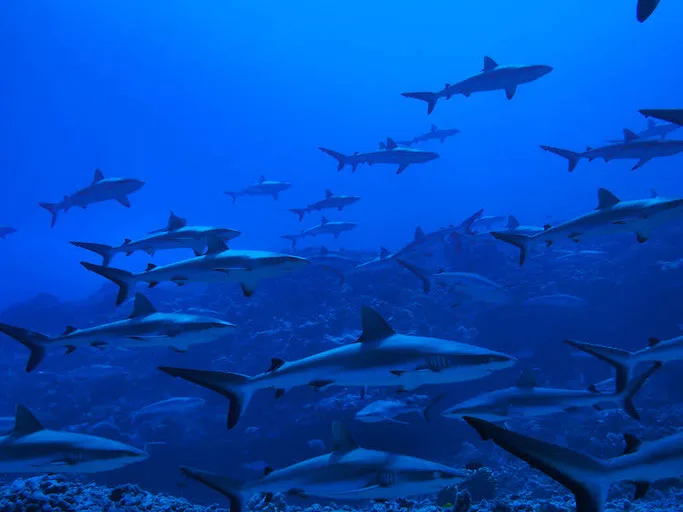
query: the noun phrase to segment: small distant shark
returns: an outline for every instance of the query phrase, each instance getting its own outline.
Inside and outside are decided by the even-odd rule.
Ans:
[[[643,22],[648,19],[651,14],[652,14],[659,4],[660,0],[638,0],[637,7],[637,18],[639,22]]]
[[[80,347],[90,346],[101,349],[112,343],[135,347],[168,346],[178,351],[185,351],[190,344],[211,342],[225,334],[219,330],[226,328],[236,328],[234,324],[211,317],[176,313],[159,313],[144,295],[136,293],[133,310],[129,318],[87,328],[79,329],[68,325],[62,335],[50,337],[40,333],[9,325],[0,323],[0,332],[17,340],[30,350],[31,354],[25,372],[32,372],[46,355],[46,350],[52,347],[64,347],[68,355]]]
[[[569,172],[573,171],[581,159],[585,158],[590,161],[601,158],[606,162],[618,159],[637,159],[638,161],[632,170],[637,170],[654,158],[672,156],[683,152],[683,140],[643,140],[636,134],[630,130],[624,128],[624,141],[595,148],[589,147],[585,152],[577,152],[545,145],[541,145],[542,149],[567,159]]]
[[[291,362],[273,357],[268,371],[252,377],[235,373],[167,367],[159,367],[160,370],[174,377],[179,377],[221,394],[229,399],[228,428],[234,427],[256,391],[264,389],[275,389],[277,398],[293,387],[306,386],[321,389],[333,386],[382,387],[393,386],[406,390],[415,389],[424,385],[467,381],[482,378],[494,372],[513,366],[516,362],[513,357],[486,349],[453,341],[434,338],[397,334],[377,312],[367,306],[362,309],[362,333],[357,342],[342,346]]]
[[[511,303],[513,300],[512,294],[508,288],[478,274],[465,272],[441,271],[433,275],[433,279],[439,283],[442,287],[446,288],[469,301],[490,304],[502,305]]]
[[[304,253],[306,258],[313,266],[317,266],[325,269],[335,274],[343,285],[347,272],[359,264],[362,261],[357,254],[352,254],[348,251],[331,251],[322,245],[317,251]],[[298,255],[303,256],[303,252]]]
[[[288,239],[292,242],[292,247],[295,247],[298,240],[309,236],[314,237],[318,235],[332,235],[336,239],[338,239],[341,233],[355,229],[359,223],[338,221],[330,222],[326,217],[322,217],[320,224],[307,229],[296,235],[284,235],[283,238]]]
[[[637,136],[637,140],[642,140],[658,138],[664,140],[667,136],[667,135],[681,128],[681,125],[675,123],[657,124],[653,119],[648,119],[647,125],[646,129],[636,134]],[[613,144],[617,144],[631,141],[624,138],[616,140],[609,140],[608,143]]]
[[[568,308],[582,308],[587,306],[588,302],[583,298],[568,294],[563,294],[560,293],[556,294],[550,294],[531,297],[525,300],[521,305],[528,306],[546,306]]]
[[[512,66],[499,66],[494,60],[487,56],[484,60],[483,71],[456,84],[446,84],[443,90],[436,92],[412,92],[402,93],[402,96],[428,102],[428,115],[433,111],[438,100],[442,98],[448,100],[451,96],[461,94],[467,97],[474,93],[487,91],[504,90],[508,99],[512,99],[518,86],[522,84],[532,82],[548,74],[554,69],[550,66],[544,65]]]
[[[516,386],[487,393],[465,401],[442,412],[443,416],[450,418],[461,418],[465,416],[471,416],[494,422],[502,422],[515,418],[528,418],[548,415],[585,408],[594,408],[598,410],[620,407],[633,419],[639,420],[640,416],[633,403],[632,399],[646,381],[660,365],[655,365],[642,375],[628,383],[622,390],[615,393],[605,394],[599,392],[597,386],[592,386],[585,390],[546,388],[538,387],[533,377],[523,372]]]
[[[395,418],[398,416],[413,413],[418,413],[428,424],[431,420],[431,412],[445,396],[441,395],[432,400],[426,405],[421,405],[408,403],[396,400],[378,400],[368,405],[356,413],[355,419],[365,423],[372,423],[389,422],[403,424],[408,424]]]
[[[299,221],[301,222],[305,214],[315,211],[321,211],[325,209],[337,209],[338,211],[342,211],[344,207],[349,206],[361,199],[357,196],[336,196],[329,190],[325,190],[325,199],[316,202],[308,205],[302,209],[290,209],[290,211],[298,215]]]
[[[430,131],[424,134],[415,137],[410,141],[409,145],[417,144],[422,142],[426,142],[432,140],[440,140],[441,144],[448,138],[456,135],[461,132],[459,129],[439,129],[436,125],[432,124]]]
[[[652,482],[664,479],[676,479],[683,476],[683,432],[654,441],[642,443],[634,436],[628,433],[624,436],[626,448],[622,456],[606,460],[601,460],[570,449],[513,432],[483,420],[472,417],[465,417],[466,421],[476,430],[483,440],[492,440],[500,447],[541,471],[565,487],[574,494],[577,512],[604,512],[609,488],[612,484],[622,481],[635,483],[635,500],[642,498],[647,492]]]
[[[111,246],[104,244],[72,241],[71,245],[91,251],[102,256],[103,260],[102,266],[108,267],[115,254],[122,253],[128,256],[138,251],[142,251],[153,257],[158,250],[186,248],[193,250],[196,257],[203,254],[210,240],[221,240],[227,243],[240,235],[240,232],[232,229],[207,226],[187,226],[186,220],[177,216],[171,212],[167,228],[154,230],[149,235],[137,240],[126,239],[120,246]]]
[[[6,236],[15,233],[17,230],[15,228],[8,226],[0,226],[0,239],[4,239]]]
[[[92,182],[89,186],[82,189],[69,196],[64,196],[64,199],[58,203],[40,203],[40,206],[44,208],[50,212],[52,216],[51,226],[54,227],[56,223],[58,214],[62,210],[66,213],[71,207],[79,207],[86,209],[89,205],[110,200],[115,200],[127,208],[131,206],[128,196],[141,188],[145,182],[136,179],[128,178],[104,178],[102,171],[96,168]]]
[[[226,496],[230,501],[230,512],[241,512],[245,510],[244,504],[251,494],[263,493],[267,504],[275,493],[284,493],[302,497],[313,496],[321,498],[358,500],[371,499],[385,500],[398,497],[436,493],[447,486],[457,484],[467,479],[467,473],[438,463],[414,457],[361,448],[339,422],[335,421],[333,425],[334,451],[278,470],[267,467],[260,479],[249,482],[242,482],[217,474],[185,467],[180,467],[183,474],[202,483]]]
[[[638,112],[647,117],[653,117],[665,121],[676,124],[683,127],[683,109],[642,109]]]
[[[148,454],[141,450],[119,442],[96,436],[45,429],[32,413],[24,406],[18,405],[16,411],[14,430],[6,436],[0,436],[0,473],[96,473],[117,469],[133,463],[140,462],[148,458]]]
[[[150,404],[133,413],[131,420],[133,422],[148,420],[152,418],[156,419],[166,417],[183,418],[187,413],[192,413],[203,406],[207,402],[203,399],[194,397],[175,397]]]
[[[86,262],[80,262],[85,268],[102,276],[119,286],[116,304],[120,305],[130,294],[131,288],[140,282],[149,283],[150,289],[162,282],[172,282],[181,287],[189,282],[215,283],[228,282],[239,282],[244,295],[248,297],[252,295],[259,282],[264,279],[281,276],[308,264],[307,260],[291,255],[262,251],[241,251],[229,250],[223,240],[209,239],[206,254],[193,258],[159,266],[150,263],[144,272],[133,273],[120,269],[96,265]]]
[[[341,171],[346,164],[352,166],[352,172],[356,171],[358,165],[365,163],[369,165],[378,164],[395,164],[399,166],[395,174],[400,174],[407,169],[408,165],[428,162],[440,157],[437,153],[406,147],[401,147],[392,139],[388,137],[385,149],[364,153],[355,153],[352,155],[345,155],[323,147],[318,147],[321,151],[335,158],[338,162],[337,170]]]
[[[526,260],[527,250],[539,244],[544,244],[548,247],[557,241],[568,240],[579,242],[587,236],[606,235],[629,232],[636,233],[638,243],[645,243],[655,226],[683,218],[683,199],[666,199],[658,197],[623,202],[608,190],[601,188],[598,192],[598,206],[596,210],[546,229],[540,233],[529,235],[512,232],[491,232],[494,237],[507,243],[514,245],[520,249],[520,266]]]
[[[275,200],[279,200],[279,194],[283,191],[291,187],[291,183],[286,182],[272,181],[266,180],[265,176],[261,176],[258,183],[249,186],[238,192],[225,191],[225,194],[231,196],[234,204],[239,196],[272,196]]]

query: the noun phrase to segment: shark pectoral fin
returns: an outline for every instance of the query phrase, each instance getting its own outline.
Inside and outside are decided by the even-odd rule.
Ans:
[[[171,345],[170,347],[174,352],[181,353],[186,353],[188,349],[188,346],[186,345]]]
[[[640,231],[642,232],[636,232],[636,236],[638,243],[644,243],[648,240],[649,236],[649,233]]]
[[[255,290],[255,285],[252,283],[248,283],[250,284],[244,282],[240,283],[240,284],[242,291],[242,292],[245,297],[251,297],[253,294]]]
[[[645,158],[643,158],[640,160],[638,162],[632,169],[632,170],[636,170],[640,168],[652,159],[649,157]]]
[[[151,289],[155,287],[160,283],[158,282],[153,281],[148,283],[148,289]]]
[[[65,345],[66,350],[65,354],[69,354],[73,353],[76,349],[77,347],[74,345]]]
[[[90,346],[97,349],[102,350],[106,348],[107,344],[106,342],[99,341],[95,341],[91,343],[90,342]]]
[[[405,171],[410,164],[406,163],[404,164],[400,164],[396,172],[397,175],[400,174]]]
[[[649,489],[651,483],[643,481],[634,481],[635,489],[634,500],[638,500],[644,497]]]
[[[397,420],[393,418],[390,418],[386,417],[385,420],[386,421],[393,423],[405,425],[407,425],[410,423],[403,421]]]
[[[120,204],[127,208],[129,208],[131,205],[129,198],[127,196],[123,196],[121,197],[116,199]]]
[[[406,370],[391,370],[390,373],[396,376],[400,376],[399,377],[406,373]]]
[[[307,385],[317,390],[321,390],[333,384],[335,382],[332,380],[316,380],[309,382]]]
[[[517,85],[518,84],[514,84],[509,86],[505,89],[507,99],[510,100],[514,97],[516,91]]]

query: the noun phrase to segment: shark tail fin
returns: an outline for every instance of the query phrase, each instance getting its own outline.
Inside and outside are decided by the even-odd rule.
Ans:
[[[39,207],[40,206],[48,211],[49,211],[52,216],[51,225],[51,227],[54,227],[56,223],[59,209],[59,205],[56,203],[39,203]]]
[[[343,154],[323,147],[319,147],[320,151],[334,158],[338,161],[338,166],[336,170],[341,171],[346,164],[347,164],[348,158],[347,156]],[[355,166],[354,169],[355,171]]]
[[[661,0],[639,0],[637,6],[637,20],[641,23],[648,19],[650,15],[654,12],[660,1]]]
[[[180,466],[181,473],[187,477],[197,481],[211,488],[227,497],[230,502],[230,512],[243,512],[245,497],[243,490],[243,483],[218,474],[191,468],[184,466]]]
[[[562,157],[568,160],[568,169],[571,173],[576,167],[581,157],[580,154],[572,151],[554,147],[550,146],[542,145],[541,148],[547,151]]]
[[[234,192],[226,191],[225,194],[231,197],[233,202],[233,204],[235,204],[239,195],[239,193],[238,192]]]
[[[431,286],[431,282],[427,276],[425,271],[410,263],[402,259],[396,258],[396,262],[401,266],[413,274],[422,281],[423,285],[423,289],[424,293],[429,293]]]
[[[493,440],[497,445],[545,474],[565,487],[574,494],[577,512],[604,512],[607,492],[612,479],[607,463],[576,451],[519,434],[480,419],[465,417],[465,421],[476,430],[483,440]]]
[[[424,408],[421,412],[421,414],[426,423],[431,423],[431,414],[437,405],[445,398],[446,394],[440,394],[429,402]]]
[[[484,210],[480,209],[472,215],[463,221],[458,227],[458,231],[463,231],[469,235],[473,235],[474,233],[472,229],[473,224],[479,219],[480,219],[483,214]]]
[[[640,417],[639,413],[632,402],[635,395],[641,388],[651,375],[662,366],[661,363],[656,363],[647,370],[637,377],[634,378],[628,382],[622,394],[623,398],[622,406],[625,412],[632,418],[639,421]]]
[[[531,242],[533,237],[527,235],[515,233],[499,232],[494,231],[490,234],[497,239],[515,246],[520,249],[520,266],[524,264]]]
[[[162,366],[158,369],[174,377],[178,377],[216,392],[228,398],[230,403],[228,412],[227,425],[228,429],[234,428],[237,424],[242,414],[247,407],[251,399],[252,391],[247,387],[247,383],[252,379],[248,376],[235,373],[216,371],[186,369],[182,368]]]
[[[117,306],[121,304],[129,297],[132,286],[136,283],[133,274],[125,270],[102,266],[86,262],[81,262],[81,265],[87,269],[111,281],[119,287],[116,302]]]
[[[428,114],[431,114],[435,107],[438,100],[438,94],[431,92],[407,92],[402,94],[402,96],[427,102],[428,106]]]
[[[44,359],[46,351],[44,344],[49,338],[43,334],[10,325],[0,323],[0,332],[15,339],[30,350],[30,356],[26,368],[26,372],[30,372],[37,367],[40,362]]]
[[[613,366],[616,370],[616,392],[620,393],[624,392],[631,378],[631,374],[635,363],[633,353],[622,349],[586,343],[573,340],[565,340],[566,343],[575,348],[594,356],[599,359]]]
[[[103,260],[101,266],[108,267],[114,254],[113,247],[105,244],[101,244],[84,242],[69,242],[74,246],[88,250],[102,256]]]
[[[296,214],[298,217],[299,222],[303,221],[304,216],[307,211],[307,209],[290,209],[289,211]]]

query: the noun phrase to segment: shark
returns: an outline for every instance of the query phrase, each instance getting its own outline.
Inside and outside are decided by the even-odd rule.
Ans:
[[[441,415],[448,418],[460,418],[471,416],[493,422],[503,422],[515,418],[529,418],[549,415],[586,408],[593,408],[599,410],[620,407],[633,419],[640,420],[640,416],[632,401],[635,395],[650,376],[658,369],[660,365],[653,365],[649,370],[630,382],[621,390],[614,393],[601,393],[595,385],[583,390],[538,387],[532,375],[523,372],[515,386],[483,394],[444,410]]]
[[[226,191],[225,194],[231,197],[234,204],[239,196],[272,196],[274,200],[279,200],[279,194],[291,187],[291,183],[267,180],[264,176],[261,176],[258,182],[245,188],[238,192]]]
[[[8,226],[0,226],[0,239],[5,239],[5,237],[14,233],[17,231],[15,228]]]
[[[436,125],[432,124],[430,128],[430,131],[423,134],[415,137],[410,141],[410,145],[417,144],[422,142],[426,142],[432,140],[439,140],[442,144],[448,138],[457,135],[461,130],[453,128],[451,129],[439,129]]]
[[[303,267],[309,263],[306,259],[291,255],[264,251],[242,250],[229,250],[223,240],[209,239],[207,254],[165,265],[158,266],[150,263],[145,271],[134,273],[119,269],[81,262],[86,269],[98,274],[115,283],[119,288],[116,304],[120,305],[131,293],[131,289],[136,283],[145,282],[152,288],[162,282],[172,282],[181,287],[189,282],[219,283],[224,282],[235,282],[240,283],[244,296],[251,296],[259,282],[264,279],[282,276]]]
[[[166,418],[182,418],[189,414],[192,414],[205,405],[205,400],[200,398],[192,397],[173,397],[168,399],[156,402],[143,407],[132,414],[131,421],[132,423],[152,420],[157,421]]]
[[[419,414],[423,419],[427,423],[431,422],[431,414],[433,410],[445,396],[442,394],[431,400],[426,405],[422,405],[415,403],[410,403],[397,400],[378,400],[368,405],[356,413],[355,419],[364,423],[373,423],[388,422],[402,424],[409,424],[406,422],[395,419],[398,416],[413,413]]]
[[[137,179],[116,177],[112,178],[105,178],[101,170],[96,168],[91,184],[69,196],[64,196],[63,200],[57,203],[38,203],[41,207],[49,211],[52,216],[51,227],[55,226],[59,211],[67,212],[71,207],[80,207],[85,209],[91,204],[113,200],[128,208],[131,204],[128,196],[140,189],[145,183]]]
[[[447,486],[457,484],[467,479],[468,473],[439,463],[415,457],[360,447],[340,422],[335,421],[333,425],[334,447],[332,452],[299,462],[281,469],[265,468],[263,476],[255,481],[243,482],[218,474],[186,467],[180,467],[183,474],[219,492],[229,499],[231,512],[242,512],[249,494],[265,494],[264,501],[269,502],[274,494],[279,492],[299,496],[313,496],[321,498],[357,500],[368,499],[385,500],[397,497],[435,493]]]
[[[495,444],[534,467],[562,485],[574,494],[577,512],[604,512],[607,499],[607,493],[612,484],[623,481],[635,483],[635,500],[645,496],[652,482],[664,479],[680,478],[683,474],[683,432],[649,442],[642,442],[636,437],[630,434],[624,434],[625,450],[622,456],[606,460],[599,459],[565,447],[543,441],[517,433],[475,417],[464,417],[468,424],[474,428],[483,440],[493,440]]]
[[[400,147],[393,139],[388,138],[384,149],[363,153],[355,153],[352,155],[347,155],[322,147],[318,147],[322,152],[335,158],[338,162],[337,170],[341,171],[346,164],[352,167],[354,173],[359,165],[365,163],[369,165],[380,164],[392,164],[399,165],[395,174],[401,174],[412,164],[425,163],[439,158],[438,153],[407,147]]]
[[[48,349],[55,347],[64,347],[69,354],[82,347],[104,348],[111,344],[136,347],[168,346],[182,352],[187,350],[188,345],[209,342],[224,336],[223,328],[236,328],[234,324],[211,317],[187,314],[158,312],[149,300],[142,293],[137,293],[134,300],[133,311],[128,318],[87,328],[79,329],[69,325],[61,335],[52,337],[37,332],[6,324],[0,322],[0,332],[15,339],[31,351],[25,372],[32,372],[44,358]]]
[[[297,214],[299,221],[301,222],[305,214],[316,211],[321,211],[327,209],[334,209],[341,211],[346,207],[352,205],[361,199],[357,196],[352,196],[336,195],[329,189],[325,191],[325,198],[323,199],[308,205],[304,208],[296,209],[290,209],[289,211]]]
[[[169,225],[166,229],[155,230],[146,236],[136,240],[126,239],[118,246],[112,246],[104,244],[74,241],[70,242],[74,246],[94,252],[102,257],[102,265],[106,267],[110,265],[112,258],[117,254],[124,254],[129,256],[136,252],[144,252],[153,257],[157,251],[173,249],[192,249],[196,257],[204,253],[210,240],[220,240],[227,243],[240,235],[239,231],[231,229],[208,226],[187,226],[184,220],[171,213]]]
[[[338,239],[341,233],[355,229],[359,223],[338,221],[330,222],[326,217],[322,217],[320,224],[305,230],[300,234],[302,238],[309,236],[314,237],[318,235],[332,235],[336,239]]]
[[[660,120],[665,121],[681,126],[683,126],[683,109],[642,109],[638,112],[647,117],[653,117]]]
[[[637,20],[642,23],[648,19],[652,14],[659,4],[661,0],[638,0],[637,5]]]
[[[474,93],[488,91],[503,90],[509,100],[513,98],[519,85],[532,82],[548,74],[554,69],[550,66],[544,65],[500,66],[491,57],[485,56],[484,61],[484,66],[481,72],[454,84],[446,84],[443,89],[437,92],[411,92],[401,93],[404,97],[421,100],[428,104],[428,114],[432,113],[439,99],[449,99],[455,95],[463,95],[467,97]]]
[[[652,119],[648,119],[646,129],[636,134],[638,140],[655,139],[655,138],[664,139],[670,134],[681,128],[681,124],[672,123],[658,124]],[[607,143],[613,144],[617,144],[628,141],[625,137],[618,140],[611,140]]]
[[[662,224],[683,217],[683,199],[667,199],[659,197],[628,201],[622,201],[607,189],[602,188],[598,189],[598,207],[593,211],[554,226],[549,226],[541,232],[533,235],[511,232],[491,232],[494,237],[520,248],[520,266],[525,262],[528,250],[534,246],[544,244],[548,247],[560,240],[571,240],[577,243],[589,236],[618,234],[631,232],[635,234],[639,243],[645,243],[655,227]]]
[[[340,283],[344,283],[346,277],[346,273],[358,265],[362,260],[359,256],[348,251],[330,251],[326,246],[322,246],[315,251],[306,252],[305,257],[311,262],[312,266],[317,266],[329,271],[334,274],[340,279]],[[303,255],[303,252],[298,255]]]
[[[544,150],[564,158],[568,161],[568,169],[571,173],[576,167],[581,159],[586,159],[590,161],[601,158],[606,162],[619,159],[638,160],[631,170],[637,170],[653,159],[675,155],[683,152],[683,141],[677,140],[644,140],[629,129],[624,129],[624,140],[616,143],[594,148],[589,147],[583,152],[577,152],[545,145],[540,146]]]
[[[467,300],[480,303],[499,305],[510,304],[513,300],[512,294],[508,288],[485,277],[475,273],[448,271],[443,270],[431,276],[443,287],[446,288]]]
[[[18,404],[16,411],[14,429],[8,434],[0,437],[0,473],[27,473],[31,474],[50,473],[96,473],[108,471],[146,460],[149,455],[145,452],[127,444],[96,436],[46,429],[27,407]]]
[[[366,306],[361,311],[362,333],[356,342],[335,348],[294,361],[289,362],[273,357],[269,368],[263,373],[253,376],[234,373],[161,366],[160,370],[174,377],[178,377],[214,391],[226,397],[230,402],[227,425],[230,430],[236,425],[255,392],[264,389],[275,389],[278,397],[293,387],[308,386],[318,390],[333,386],[382,387],[397,387],[403,390],[411,390],[427,385],[461,382],[482,378],[497,371],[513,366],[516,362],[514,357],[487,349],[453,341],[429,337],[398,334],[378,312]]]

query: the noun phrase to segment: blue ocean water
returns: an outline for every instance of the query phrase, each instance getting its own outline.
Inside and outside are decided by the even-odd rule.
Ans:
[[[2,335],[0,415],[11,429],[16,404],[26,405],[47,428],[113,438],[150,452],[147,461],[77,479],[111,487],[131,482],[150,492],[182,497],[199,504],[228,503],[221,495],[180,475],[181,464],[246,480],[259,479],[266,465],[278,469],[333,450],[330,423],[341,420],[362,447],[415,456],[452,466],[484,465],[486,485],[465,483],[474,510],[513,510],[555,499],[556,510],[574,510],[570,493],[478,436],[465,422],[442,417],[438,412],[479,394],[513,386],[522,370],[532,370],[539,385],[580,390],[615,374],[609,366],[562,343],[568,338],[631,350],[645,347],[650,336],[669,340],[680,335],[680,219],[655,228],[643,244],[631,233],[564,241],[532,250],[522,267],[517,249],[488,235],[482,226],[441,235],[404,253],[414,273],[394,261],[356,268],[386,250],[399,254],[413,239],[417,225],[427,234],[461,222],[482,208],[485,216],[514,216],[523,225],[552,226],[595,209],[601,186],[624,200],[681,197],[680,156],[656,158],[632,172],[637,160],[581,161],[571,174],[564,159],[538,148],[547,145],[579,152],[622,137],[624,127],[640,133],[648,125],[639,108],[680,108],[681,68],[677,63],[683,5],[665,0],[644,24],[635,20],[635,1],[515,2],[315,2],[61,2],[6,2],[0,22],[0,113],[2,119],[0,224],[17,230],[0,241],[3,282],[0,321],[55,337],[69,324],[82,329],[129,317],[133,300],[115,307],[116,287],[80,265],[81,260],[101,264],[100,257],[68,243],[74,241],[116,245],[165,226],[171,210],[193,225],[225,227],[241,231],[229,249],[289,252],[313,261],[309,266],[260,282],[250,298],[233,282],[202,284],[178,273],[177,285],[138,286],[160,312],[205,314],[238,325],[214,342],[188,347],[81,347],[66,356],[60,342],[32,372],[25,372],[28,349]],[[372,306],[399,333],[458,341],[515,356],[518,364],[481,379],[427,386],[397,394],[394,387],[370,387],[363,399],[359,387],[295,388],[276,400],[273,390],[256,393],[235,429],[225,429],[227,398],[159,372],[158,365],[256,375],[270,367],[272,357],[292,361],[354,342],[361,333],[361,307]],[[635,399],[642,418],[639,423],[617,409],[571,411],[530,419],[512,418],[506,428],[603,458],[620,455],[624,431],[652,441],[677,432],[683,418],[676,361],[655,373]],[[481,72],[486,55],[501,65],[544,64],[553,72],[518,88],[510,101],[503,90],[442,98],[429,116],[424,102],[400,96],[406,91],[434,91]],[[396,175],[396,165],[376,164],[336,172],[337,162],[317,147],[347,154],[373,151],[388,137],[401,141],[429,132],[431,125],[461,130],[451,138],[413,146],[440,156]],[[112,200],[60,212],[54,228],[41,202],[56,202],[91,184],[96,167],[106,178],[123,177],[145,181],[126,207]],[[354,420],[357,411],[379,399],[425,404],[445,393],[429,424],[413,413],[372,424]],[[636,503],[630,486],[613,487],[612,505],[676,511],[681,505],[680,481],[662,483]],[[150,261],[159,266],[191,258],[190,250],[115,255],[110,266],[140,273]],[[286,236],[319,224],[322,217],[359,224],[347,233],[301,239],[293,251]],[[290,210],[324,199],[325,191],[362,198],[344,209],[307,213],[301,223]],[[226,196],[262,179],[292,183],[278,196]],[[492,290],[461,282],[440,285],[439,271],[476,273],[498,285]],[[431,492],[412,496],[416,508],[466,506]],[[331,499],[289,495],[286,506],[328,506]],[[193,399],[145,415],[142,408],[176,397]],[[16,474],[0,475],[5,496],[12,496]],[[352,499],[353,508],[403,507]],[[60,473],[62,458],[34,473]],[[320,263],[321,245],[340,258]],[[439,374],[430,358],[419,371]]]

